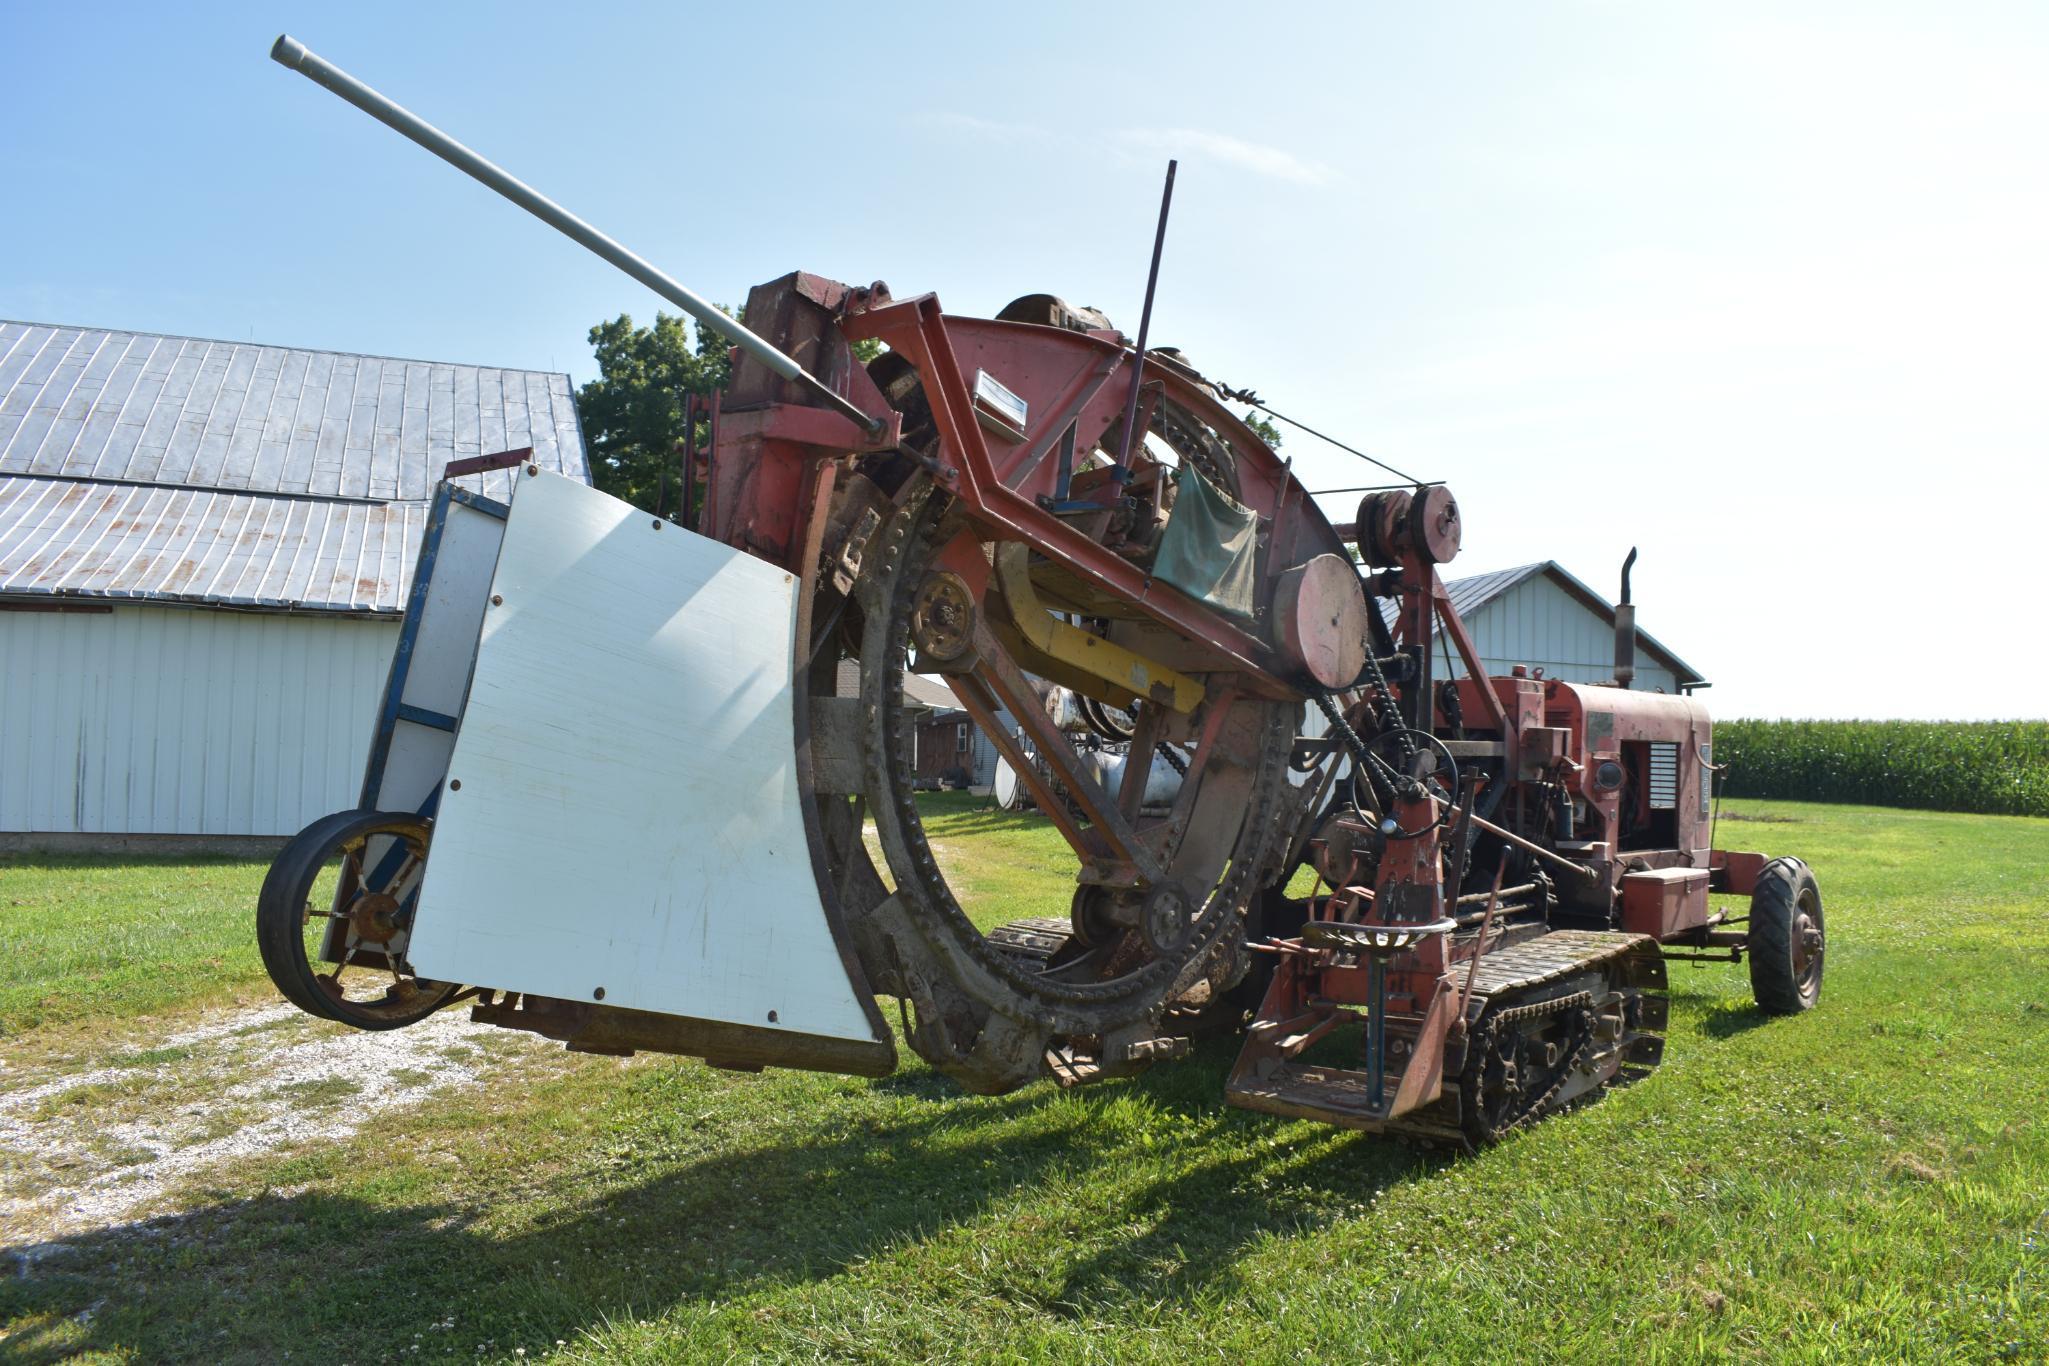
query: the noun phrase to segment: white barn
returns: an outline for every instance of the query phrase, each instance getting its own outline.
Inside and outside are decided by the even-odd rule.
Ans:
[[[293,834],[315,817],[356,804],[375,716],[434,487],[449,460],[528,446],[541,466],[588,481],[586,456],[567,375],[0,320],[0,847],[177,843]],[[484,495],[505,497],[513,474],[498,470],[459,481]]]
[[[1614,676],[1614,605],[1553,560],[1450,580],[1445,587],[1488,672],[1505,676],[1516,663],[1543,670],[1545,676],[1576,682],[1603,682]],[[1636,674],[1633,686],[1639,690],[1679,693],[1709,686],[1704,676],[1640,627],[1636,630]],[[1433,648],[1439,674],[1464,675],[1463,665],[1440,631]]]

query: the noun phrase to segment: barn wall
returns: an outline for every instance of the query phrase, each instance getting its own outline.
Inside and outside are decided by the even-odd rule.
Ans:
[[[356,805],[379,699],[398,632],[395,622],[122,605],[107,613],[0,612],[0,831],[247,836],[293,834],[317,816]]]
[[[1548,577],[1536,574],[1483,606],[1464,622],[1489,672],[1506,675],[1517,662],[1544,669],[1546,676],[1577,682],[1603,682],[1613,677],[1614,628]],[[1638,642],[1636,689],[1677,693],[1677,677],[1648,654]],[[1442,668],[1462,676],[1465,668],[1441,635],[1435,648]]]
[[[970,772],[970,786],[983,787],[992,784],[999,755],[993,741],[962,712],[942,713],[943,719],[929,716],[919,721],[917,728],[918,750],[914,767],[917,778],[937,783],[948,770],[958,767]],[[964,753],[958,749],[959,730],[963,726],[968,730],[969,749]],[[1007,711],[999,710],[998,721],[1008,728],[1015,728]]]
[[[973,749],[980,737],[979,731],[965,713],[953,713],[938,717],[926,716],[917,723],[917,748],[914,768],[916,778],[936,785],[946,772],[957,767],[974,771]],[[963,729],[968,733],[970,750],[965,752],[959,750],[959,738]]]

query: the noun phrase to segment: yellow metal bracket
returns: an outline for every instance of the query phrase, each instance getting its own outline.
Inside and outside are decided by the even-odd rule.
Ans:
[[[995,546],[994,569],[1017,630],[1032,647],[1055,660],[1183,715],[1192,713],[1205,697],[1205,687],[1195,680],[1051,615],[1029,578],[1029,546],[1013,542]]]

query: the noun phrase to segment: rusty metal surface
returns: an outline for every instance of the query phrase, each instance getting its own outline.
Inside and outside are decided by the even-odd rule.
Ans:
[[[528,446],[450,461],[441,472],[443,480],[455,480],[467,475],[510,469],[531,462],[534,454],[533,448]]]
[[[1094,446],[1119,418],[1115,377],[1129,372],[1118,348],[1106,341],[1061,329],[944,316],[930,295],[854,314],[842,324],[850,335],[880,338],[916,367],[936,446],[937,475],[991,540],[1023,539],[1127,607],[1214,654],[1216,666],[1242,674],[1263,692],[1279,698],[1300,695],[1274,672],[1281,667],[1271,644],[1176,590],[1154,582],[1144,570],[1040,504],[1054,493],[1055,469],[1034,459],[1037,448],[1075,426],[1077,445]],[[1334,532],[1271,452],[1201,388],[1162,368],[1159,379],[1175,403],[1231,442],[1242,501],[1255,511],[1273,517],[1290,490],[1286,516],[1271,529],[1271,566],[1276,572],[1320,553],[1341,551]],[[1033,421],[1019,442],[995,442],[973,416],[967,375],[977,370],[993,373],[1025,399]],[[1012,474],[1030,474],[1013,486]],[[1098,362],[1114,361],[1106,374]]]
[[[1325,688],[1345,688],[1356,682],[1365,666],[1368,604],[1355,568],[1340,555],[1319,555],[1305,564],[1282,573],[1273,597],[1277,644],[1298,667]]]
[[[895,1052],[889,1044],[827,1037],[535,996],[513,996],[474,1005],[471,1017],[478,1022],[524,1030],[566,1043],[572,1051],[628,1056],[640,1050],[695,1056],[721,1068],[758,1071],[769,1066],[873,1076],[887,1075],[895,1066]]]
[[[1346,1011],[1315,988],[1332,974],[1364,971],[1335,953],[1287,951],[1261,1015],[1273,1023],[1255,1026],[1226,1086],[1226,1098],[1234,1106],[1464,1147],[1482,1144],[1610,1085],[1635,1080],[1658,1061],[1667,1015],[1664,968],[1653,941],[1640,935],[1562,930],[1522,940],[1482,955],[1470,972],[1474,993],[1460,1014],[1452,1006],[1457,986],[1444,980],[1422,1009],[1390,1017],[1407,1063],[1390,1071],[1393,1093],[1372,1087],[1367,1069],[1297,1061],[1296,1057]],[[1553,1068],[1533,1094],[1502,1094],[1502,1076],[1488,1080],[1474,1050],[1489,1034],[1541,1025],[1556,1012],[1597,1007],[1613,1019],[1607,1035],[1591,1037]],[[1450,1035],[1454,1018],[1468,1025],[1460,1035]]]
[[[854,829],[842,823],[836,846],[849,917],[878,989],[905,997],[912,1006],[910,1040],[916,1051],[973,1091],[1005,1091],[1048,1072],[1067,1084],[1130,1072],[1185,1049],[1185,1042],[1160,1026],[1161,1011],[1174,1000],[1208,995],[1237,958],[1245,903],[1271,874],[1274,847],[1286,833],[1278,809],[1290,721],[1283,707],[1225,693],[1207,702],[1191,768],[1174,811],[1150,821],[1136,820],[1073,758],[1071,743],[1053,724],[1007,646],[984,627],[977,607],[965,655],[946,666],[957,693],[999,745],[1011,738],[993,719],[999,703],[1032,730],[1042,760],[1059,763],[1064,785],[1093,820],[1084,825],[1049,790],[1041,799],[1074,847],[1080,878],[1073,925],[1082,951],[1058,972],[1040,971],[1004,939],[986,937],[966,918],[932,855],[911,790],[902,681],[915,608],[933,565],[944,565],[970,594],[993,597],[993,576],[978,541],[938,535],[946,509],[935,488],[923,487],[879,534],[857,594],[862,614],[862,706],[869,720],[867,806],[895,889],[888,895]],[[1026,760],[1019,775],[1031,782],[1038,770]]]

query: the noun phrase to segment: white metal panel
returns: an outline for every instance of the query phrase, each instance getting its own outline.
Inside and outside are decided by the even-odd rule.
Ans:
[[[878,1038],[850,979],[821,902],[799,804],[793,685],[795,585],[768,563],[664,523],[570,479],[547,474],[521,479],[490,591],[505,601],[488,612],[432,845],[409,956],[421,975],[507,990],[843,1039]]]
[[[293,834],[316,817],[355,806],[382,685],[397,634],[396,622],[236,613],[152,606],[118,606],[107,612],[0,612],[0,831],[17,832],[269,835]]]

